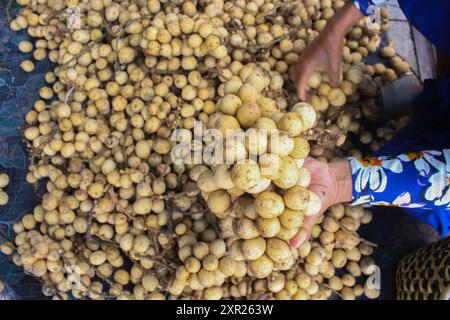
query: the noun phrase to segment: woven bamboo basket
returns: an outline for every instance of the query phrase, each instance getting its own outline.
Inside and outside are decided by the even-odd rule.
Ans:
[[[397,291],[396,295],[398,300],[450,300],[450,237],[447,237],[435,243],[426,246],[403,258],[400,262],[396,274],[396,287]]]

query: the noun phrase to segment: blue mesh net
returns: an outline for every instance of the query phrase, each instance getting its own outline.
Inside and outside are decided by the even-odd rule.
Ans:
[[[31,39],[25,30],[18,32],[13,32],[9,29],[6,9],[8,1],[2,0],[0,4],[0,131],[0,171],[9,174],[10,182],[5,190],[9,196],[9,204],[0,207],[0,241],[13,238],[12,224],[26,213],[31,212],[37,200],[31,185],[26,182],[25,177],[27,173],[28,155],[20,133],[20,126],[27,111],[31,109],[40,87],[45,83],[44,74],[52,68],[50,61],[46,60],[36,63],[36,70],[30,74],[23,72],[19,66],[21,61],[31,57],[32,53],[25,54],[18,51],[17,44],[22,40]],[[10,261],[10,258],[0,253],[0,279],[9,284],[18,294],[7,297],[40,298],[40,284],[34,279],[26,275]],[[19,6],[13,5],[12,12],[13,16],[17,11]]]

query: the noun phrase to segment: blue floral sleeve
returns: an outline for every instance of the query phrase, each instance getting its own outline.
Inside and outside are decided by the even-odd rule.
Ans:
[[[434,150],[401,154],[397,156],[387,156],[373,157],[363,160],[349,158],[353,179],[353,204],[365,204],[404,207],[405,208],[417,208],[442,211],[450,209],[450,148],[438,151]]]
[[[371,14],[375,11],[372,9],[376,6],[380,6],[385,4],[388,1],[386,0],[355,0],[354,3],[357,8],[362,12],[362,14],[366,16]]]

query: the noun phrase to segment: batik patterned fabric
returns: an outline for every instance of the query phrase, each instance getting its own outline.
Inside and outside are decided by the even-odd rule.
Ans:
[[[406,153],[395,156],[387,156],[371,157],[364,160],[349,158],[353,177],[353,204],[365,204],[403,207],[408,208],[419,208],[431,210],[450,210],[450,149],[434,150]]]
[[[361,11],[363,15],[369,15],[374,13],[374,9],[375,7],[379,7],[385,4],[386,4],[387,0],[357,0],[355,1],[354,2],[356,7]]]

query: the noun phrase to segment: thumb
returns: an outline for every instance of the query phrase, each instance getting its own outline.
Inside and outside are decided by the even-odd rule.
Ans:
[[[297,85],[296,83],[297,92],[298,96],[301,101],[307,101],[307,82],[309,78],[310,74],[309,70],[304,72],[303,71],[297,79]]]
[[[307,88],[308,88],[307,84],[310,77],[316,67],[313,61],[309,61],[308,63],[303,63],[303,61],[301,57],[300,59],[297,65],[296,64],[294,79],[296,86],[298,96],[301,101],[307,101]]]
[[[290,245],[295,248],[298,248],[301,244],[310,239],[312,232],[312,230],[318,219],[321,214],[320,213],[313,216],[306,217],[304,222],[302,226],[296,236],[290,240]]]
[[[329,78],[330,83],[333,87],[337,87],[341,81],[341,77],[342,57],[342,47],[332,54],[328,56],[327,70],[327,74]]]
[[[310,185],[310,191],[316,193],[320,199],[321,203],[321,209],[316,215],[310,216],[305,217],[303,224],[296,236],[290,240],[290,245],[295,248],[299,247],[301,244],[310,239],[314,225],[315,225],[319,218],[326,210],[326,202],[327,200],[322,191],[314,185]]]
[[[294,248],[297,248],[306,241],[310,238],[312,230],[302,227],[299,231],[295,237],[290,240],[290,246]]]
[[[341,81],[340,68],[341,67],[331,67],[327,73],[329,77],[330,81],[330,83],[333,87],[337,87]]]

